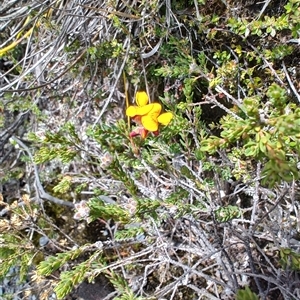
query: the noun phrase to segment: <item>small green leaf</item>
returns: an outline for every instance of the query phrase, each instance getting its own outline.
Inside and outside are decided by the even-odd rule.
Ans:
[[[247,285],[245,288],[246,289],[242,289],[238,290],[236,297],[236,300],[259,300],[259,298],[254,292],[253,293]]]

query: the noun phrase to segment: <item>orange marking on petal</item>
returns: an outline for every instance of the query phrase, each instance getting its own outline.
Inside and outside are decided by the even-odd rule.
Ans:
[[[141,128],[140,133],[141,136],[144,140],[147,136],[148,132],[149,131],[144,128]]]
[[[135,123],[140,124],[141,124],[141,116],[137,115],[133,117],[132,118],[132,119]]]

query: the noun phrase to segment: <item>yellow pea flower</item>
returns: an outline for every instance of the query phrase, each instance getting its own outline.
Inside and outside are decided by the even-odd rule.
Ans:
[[[141,135],[144,139],[146,136],[148,131],[155,133],[153,134],[158,134],[158,130],[159,124],[165,125],[165,126],[169,124],[173,116],[172,112],[168,112],[161,114],[162,106],[158,103],[154,103],[148,104],[149,98],[145,91],[140,91],[136,93],[135,101],[136,99],[137,106],[129,106],[126,110],[126,115],[130,117],[139,124],[141,124],[146,131],[142,131],[139,127],[139,129],[134,131],[129,135],[132,137],[137,135]]]

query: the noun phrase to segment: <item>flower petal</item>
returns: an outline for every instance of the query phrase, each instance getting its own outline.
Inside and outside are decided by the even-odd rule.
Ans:
[[[151,107],[151,109],[147,114],[152,117],[152,118],[156,120],[160,113],[162,108],[161,105],[162,104],[157,103],[153,103],[148,105],[152,106]]]
[[[141,124],[141,116],[137,115],[133,117],[132,116],[132,120],[137,124]]]
[[[144,106],[129,106],[126,110],[126,115],[130,117],[139,116],[150,115],[154,118],[156,119],[160,113],[161,109],[161,105],[158,103],[151,103],[153,104],[148,104]]]
[[[136,94],[136,102],[139,107],[141,107],[147,105],[149,100],[147,93],[144,91],[138,91]]]
[[[169,124],[173,117],[173,114],[170,112],[166,112],[164,113],[160,115],[159,115],[157,119],[160,124],[165,125],[165,126]]]
[[[126,115],[130,117],[133,117],[137,115],[137,107],[135,106],[129,106],[126,110]]]
[[[156,117],[154,120],[150,115],[146,115],[141,118],[142,124],[146,130],[153,132],[153,131],[157,131],[158,129],[158,123]]]
[[[144,139],[145,139],[148,133],[148,131],[143,127],[139,127],[135,128],[132,132],[130,132],[129,136],[132,137],[138,136],[139,135]]]
[[[148,104],[144,106],[141,107],[135,106],[135,115],[140,116],[150,115],[154,118],[156,119],[159,114],[161,110],[161,105],[157,103],[151,103],[153,104]]]

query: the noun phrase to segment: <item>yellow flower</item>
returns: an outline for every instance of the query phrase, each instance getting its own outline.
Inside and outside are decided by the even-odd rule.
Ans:
[[[154,132],[158,131],[159,124],[165,125],[165,126],[169,124],[173,116],[172,112],[168,112],[161,114],[162,106],[158,103],[154,103],[148,104],[149,99],[147,94],[144,90],[136,93],[136,100],[137,106],[129,106],[126,111],[126,115],[130,117],[139,124],[141,124],[147,131]]]
[[[135,97],[137,105],[140,107],[145,106],[147,103],[148,105],[149,99],[147,93],[144,91],[139,91],[136,93],[136,97]]]

